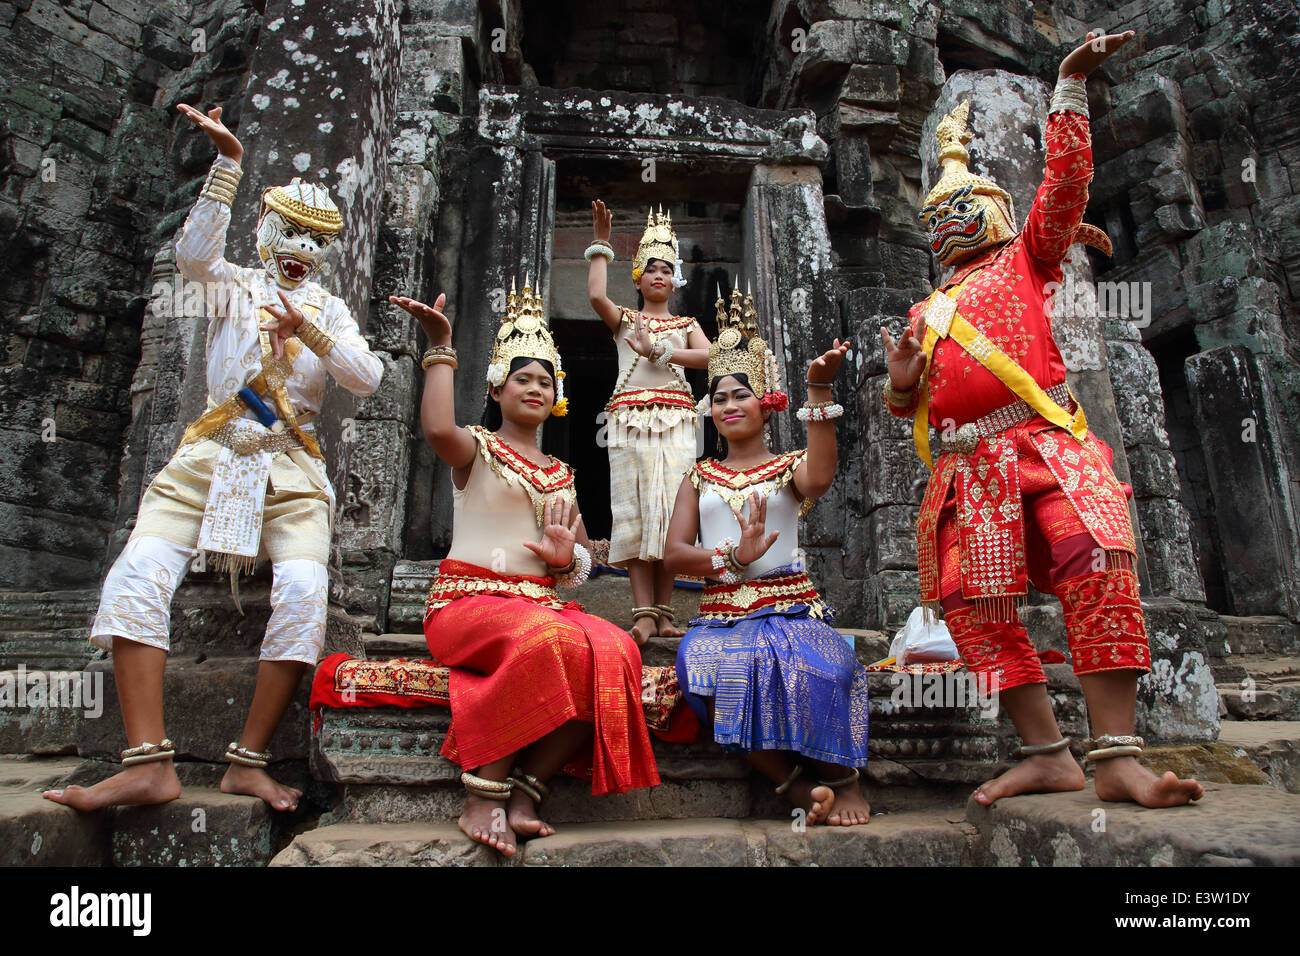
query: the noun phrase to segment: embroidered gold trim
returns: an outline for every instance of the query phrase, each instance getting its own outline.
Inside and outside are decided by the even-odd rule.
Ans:
[[[571,467],[552,456],[550,466],[540,466],[524,457],[490,431],[482,426],[471,425],[466,428],[477,439],[480,455],[496,475],[513,487],[517,481],[534,506],[536,523],[542,527],[545,507],[557,497],[575,503],[574,473]]]

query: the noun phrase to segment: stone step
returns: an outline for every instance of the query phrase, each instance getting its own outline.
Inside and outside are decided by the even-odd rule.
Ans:
[[[381,865],[491,866],[498,865],[573,866],[1046,866],[1253,865],[1296,866],[1300,861],[1300,796],[1265,787],[1209,783],[1200,804],[1160,811],[1100,801],[1090,783],[1080,792],[1006,798],[990,809],[970,804],[873,814],[870,825],[850,828],[805,827],[781,814],[775,819],[697,819],[587,822],[559,825],[556,835],[527,841],[509,861],[469,841],[451,822],[337,823],[303,833],[271,861],[272,866],[356,866]]]
[[[990,809],[969,802],[965,818],[978,830],[982,846],[974,853],[978,863],[1002,866],[1300,866],[1300,796],[1270,787],[1209,783],[1200,802],[1183,807],[1155,811],[1132,804],[1100,801],[1091,782],[1081,792],[1027,795],[1001,800]]]
[[[107,866],[111,858],[110,836],[104,825],[104,813],[81,814],[42,798],[42,791],[59,785],[76,770],[80,762],[76,757],[38,758],[0,757],[0,866]]]
[[[366,634],[361,637],[366,660],[413,659],[426,660],[432,658],[422,633],[389,632],[382,634]],[[840,628],[840,633],[852,638],[858,660],[865,664],[874,663],[887,655],[889,643],[879,631]],[[654,636],[641,649],[642,663],[647,666],[671,666],[675,664],[680,638]]]
[[[1238,655],[1262,655],[1295,656],[1300,654],[1300,624],[1279,616],[1242,616],[1220,615],[1221,638],[1210,642],[1209,649],[1212,658],[1231,659]]]
[[[1292,793],[1300,793],[1300,721],[1269,720],[1265,721],[1228,721],[1223,723],[1218,745],[1230,747],[1242,753],[1259,768],[1274,787]]]
[[[526,841],[514,858],[507,860],[491,849],[471,843],[454,823],[342,824],[322,827],[300,835],[272,861],[271,866],[352,866],[387,865],[486,866],[881,866],[885,865],[958,866],[971,864],[970,841],[959,815],[932,810],[874,816],[870,825],[851,828],[800,827],[792,820],[698,819],[576,823],[561,827],[554,836]]]
[[[103,714],[105,683],[103,671],[92,672],[78,668],[65,670],[30,669],[24,664],[14,669],[0,671],[0,754],[75,754],[77,733],[83,719],[96,719]]]
[[[1221,706],[1220,713],[1230,720],[1300,720],[1300,656],[1235,655],[1215,663],[1214,670]]]
[[[289,842],[295,829],[313,825],[320,808],[305,799],[297,812],[280,815],[258,798],[221,793],[216,785],[226,766],[176,764],[183,787],[181,798],[159,806],[111,808],[84,814],[42,798],[42,791],[75,783],[87,787],[122,769],[118,765],[67,758],[34,758],[0,757],[0,865],[81,866],[263,866]],[[304,767],[296,774],[277,773],[284,783],[302,787]]]
[[[259,665],[257,657],[227,657],[183,658],[173,655],[168,660],[164,678],[164,715],[167,734],[175,743],[179,758],[215,762],[223,760],[227,744],[239,737],[251,703]],[[103,687],[103,714],[96,719],[78,719],[76,726],[76,751],[84,758],[115,759],[123,745],[123,725],[111,661],[96,661],[87,668],[87,675],[102,674]],[[267,747],[276,762],[307,759],[311,722],[308,710],[310,679],[302,680],[286,714]]]

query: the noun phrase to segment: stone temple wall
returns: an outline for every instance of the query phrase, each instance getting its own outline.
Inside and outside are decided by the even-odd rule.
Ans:
[[[880,324],[895,328],[938,276],[914,215],[929,178],[926,142],[941,111],[971,95],[975,156],[1027,206],[1041,168],[1043,108],[1062,55],[1093,26],[1140,33],[1090,84],[1098,172],[1088,215],[1117,241],[1112,261],[1076,248],[1070,274],[1090,289],[1059,328],[1073,384],[1134,490],[1145,593],[1230,613],[1300,616],[1298,394],[1296,315],[1300,148],[1297,132],[1297,16],[1293,3],[1048,1],[728,0],[704,8],[677,0],[629,0],[625,4],[367,0],[342,12],[289,0],[0,2],[0,241],[3,245],[0,483],[0,584],[8,599],[77,590],[59,627],[81,628],[108,563],[129,534],[140,493],[202,403],[202,382],[183,373],[202,353],[202,317],[166,314],[153,292],[173,279],[170,245],[213,153],[174,105],[220,103],[246,146],[246,176],[232,230],[231,258],[251,263],[256,190],[298,174],[320,180],[339,198],[350,231],[326,281],[345,297],[387,370],[379,393],[362,402],[331,389],[324,436],[339,501],[330,582],[335,624],[384,631],[399,561],[436,558],[448,542],[450,491],[418,428],[420,330],[386,295],[449,296],[462,362],[457,407],[480,402],[490,292],[530,266],[575,316],[583,304],[572,288],[584,190],[637,181],[640,155],[657,155],[671,175],[658,188],[686,216],[723,225],[698,266],[705,285],[732,260],[760,284],[760,312],[778,327],[794,372],[836,335],[859,344],[853,383],[841,382],[841,475],[806,527],[810,561],[848,626],[887,627],[915,605],[914,521],[925,474],[903,425],[882,411]],[[188,623],[180,641],[211,642],[223,585],[195,574],[176,605],[209,608]],[[251,647],[259,625],[255,614],[235,629]],[[654,195],[649,187],[624,191],[627,209]],[[792,423],[777,437],[788,446],[802,434]]]

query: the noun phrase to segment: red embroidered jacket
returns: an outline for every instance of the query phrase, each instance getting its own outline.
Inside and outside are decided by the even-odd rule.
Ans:
[[[1046,285],[1062,280],[1061,263],[1083,218],[1093,171],[1088,118],[1068,110],[1049,114],[1046,129],[1046,173],[1021,232],[1008,243],[957,269],[942,289],[964,283],[957,299],[958,311],[1046,389],[1065,381],[1067,371],[1051,332],[1050,320],[1045,312]],[[930,422],[943,429],[948,418],[957,426],[976,419],[1016,400],[1016,395],[948,336],[936,342],[929,367]],[[909,313],[910,333],[927,307],[924,301],[914,304]],[[885,405],[898,417],[912,417],[914,410]]]

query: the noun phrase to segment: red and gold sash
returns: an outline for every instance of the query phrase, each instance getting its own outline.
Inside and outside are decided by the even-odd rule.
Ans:
[[[497,596],[522,599],[541,606],[558,610],[567,608],[580,609],[581,605],[561,598],[555,588],[556,579],[551,576],[509,575],[500,574],[480,566],[452,559],[443,559],[439,565],[438,572],[431,585],[426,604],[426,615],[438,610],[457,599],[472,596]]]
[[[733,584],[707,583],[701,598],[699,618],[729,620],[741,618],[755,611],[766,609],[782,611],[798,605],[807,605],[813,617],[822,618],[829,615],[830,608],[822,599],[805,572],[796,572],[790,574],[758,578]]]

